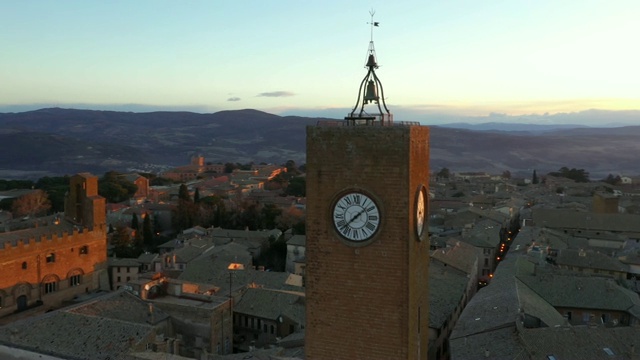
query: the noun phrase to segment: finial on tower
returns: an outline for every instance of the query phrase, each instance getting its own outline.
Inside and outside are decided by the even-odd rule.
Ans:
[[[393,121],[393,117],[386,105],[384,98],[383,87],[375,72],[378,67],[373,39],[373,28],[379,26],[379,22],[373,20],[375,11],[370,9],[371,21],[368,23],[371,27],[371,34],[365,66],[368,70],[367,74],[361,83],[356,104],[352,110],[345,119],[349,125],[381,125],[383,126],[392,125]],[[376,114],[369,114],[364,111],[364,106],[369,103],[375,103],[379,112]],[[382,97],[382,106],[379,102]],[[359,106],[360,110],[356,113]]]

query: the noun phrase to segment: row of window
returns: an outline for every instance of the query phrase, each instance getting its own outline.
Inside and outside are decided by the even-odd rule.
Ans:
[[[275,326],[273,325],[268,326],[267,324],[262,324],[262,320],[251,317],[244,316],[240,314],[238,317],[240,321],[240,326],[244,326],[245,328],[262,329],[263,333],[268,333],[275,334]]]
[[[52,253],[47,254],[45,258],[46,263],[52,263],[56,262],[56,254],[52,252]],[[89,249],[87,245],[86,245],[79,248],[79,254],[81,255],[85,255],[89,253]],[[21,268],[24,270],[28,269],[28,264],[26,261],[21,263]]]
[[[55,292],[58,290],[58,283],[60,283],[56,280],[47,280],[44,284],[44,290],[45,294],[47,294]],[[70,288],[71,287],[73,287],[81,285],[82,277],[83,276],[79,274],[71,276],[68,280]]]

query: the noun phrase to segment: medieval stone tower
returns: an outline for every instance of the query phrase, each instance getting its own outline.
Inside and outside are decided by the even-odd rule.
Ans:
[[[65,201],[65,217],[69,220],[90,229],[100,230],[104,231],[106,225],[105,198],[98,195],[98,179],[91,174],[85,173],[81,173],[75,175],[70,178],[70,189]]]
[[[305,340],[305,356],[309,359],[426,359],[428,340],[428,277],[429,249],[427,211],[429,165],[429,129],[416,123],[395,123],[384,102],[381,84],[374,71],[377,67],[372,40],[367,63],[368,72],[361,84],[356,106],[344,121],[326,122],[307,128],[307,266],[306,270],[307,322]],[[364,109],[368,103],[377,105],[376,114],[367,113]]]

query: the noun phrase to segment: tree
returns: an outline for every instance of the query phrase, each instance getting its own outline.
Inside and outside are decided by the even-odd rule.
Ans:
[[[116,203],[130,199],[137,191],[137,186],[133,182],[129,181],[119,173],[114,171],[111,171],[106,173],[99,181],[99,188],[98,190],[100,195],[106,198],[107,202]]]
[[[285,231],[294,227],[301,222],[304,223],[305,219],[303,211],[295,207],[292,207],[282,212],[282,213],[277,219],[276,217],[277,228],[284,232]]]
[[[143,231],[142,229],[143,237],[143,244],[148,247],[149,246],[153,245],[153,233],[151,223],[151,216],[147,213],[145,213],[143,223]]]
[[[182,200],[190,202],[192,201],[190,195],[189,191],[186,185],[184,183],[180,185],[179,190],[178,197],[181,201]]]
[[[195,204],[199,203],[200,199],[199,189],[197,188],[196,188],[194,193],[194,197],[193,199]]]
[[[438,172],[436,176],[440,178],[444,178],[448,179],[450,176],[450,171],[448,168],[444,167]]]
[[[608,176],[604,179],[602,181],[609,184],[614,185],[619,185],[622,181],[621,177],[619,175],[615,176],[611,175],[613,174],[608,174]]]
[[[173,212],[172,221],[175,228],[179,231],[193,227],[195,224],[196,216],[198,212],[198,206],[190,201],[179,199],[177,206]]]
[[[224,202],[219,196],[214,195],[208,196],[202,199],[199,204],[209,215],[211,217],[208,222],[210,222],[212,226],[219,227],[224,223],[226,223],[225,217],[226,213],[226,210]]]
[[[272,229],[276,228],[276,219],[282,214],[282,210],[273,204],[267,204],[262,207],[261,211],[262,221],[262,229]]]
[[[225,163],[224,168],[224,173],[231,173],[237,168],[236,164],[230,163]]]
[[[534,168],[532,178],[532,184],[538,184],[539,182],[539,180],[537,176],[536,170]]]
[[[131,224],[131,228],[135,231],[137,231],[139,228],[139,221],[138,217],[136,213],[133,213],[132,215]]]
[[[51,203],[51,209],[54,213],[64,211],[65,201],[65,194],[69,192],[70,181],[68,176],[63,176],[61,177],[44,177],[39,179],[35,184],[35,188],[43,190],[47,192],[49,199]]]
[[[295,161],[293,160],[288,160],[284,165],[285,169],[286,167],[286,172],[292,176],[298,175],[300,172],[300,171],[296,165]]]
[[[549,175],[568,178],[577,182],[589,182],[589,173],[583,169],[575,169],[577,168],[568,169],[567,167],[563,167],[558,171],[549,173]]]
[[[306,196],[306,177],[295,177],[290,180],[285,192],[288,195],[299,197],[303,197]]]
[[[509,170],[505,170],[502,174],[502,178],[507,179],[511,179],[511,174]]]
[[[42,190],[36,190],[19,197],[12,202],[12,211],[14,215],[18,217],[27,216],[36,216],[43,215],[51,208],[51,204],[48,198],[48,194]]]

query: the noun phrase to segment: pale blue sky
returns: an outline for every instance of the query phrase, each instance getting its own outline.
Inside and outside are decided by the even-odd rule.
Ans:
[[[374,8],[380,25],[373,34],[380,67],[377,73],[383,83],[387,104],[398,120],[419,120],[437,114],[486,115],[493,112],[515,115],[602,109],[640,109],[640,0],[440,1],[185,1],[38,1],[0,0],[0,111],[19,111],[49,106],[101,109],[216,111],[250,108],[281,114],[344,116],[355,103],[358,87],[366,72],[364,66],[370,33],[369,11]]]

